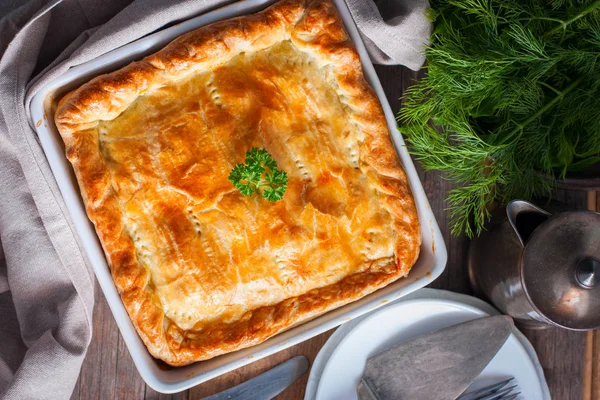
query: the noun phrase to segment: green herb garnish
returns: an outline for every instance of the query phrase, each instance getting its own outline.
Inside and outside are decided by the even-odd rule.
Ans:
[[[267,150],[254,147],[246,152],[246,158],[243,164],[237,164],[231,172],[228,178],[237,189],[244,195],[251,196],[257,191],[261,193],[262,197],[272,202],[275,202],[282,199],[287,188],[288,180],[287,172],[278,169],[277,164]]]
[[[496,199],[504,203],[514,198],[526,198],[550,194],[556,180],[564,177],[569,172],[580,170],[600,161],[600,1],[580,0],[431,0],[431,17],[435,23],[431,44],[427,51],[427,76],[407,91],[398,119],[404,124],[400,129],[407,139],[412,152],[427,170],[438,169],[444,171],[447,178],[463,184],[449,193],[453,234],[464,232],[470,236],[479,234],[490,217],[489,204]]]

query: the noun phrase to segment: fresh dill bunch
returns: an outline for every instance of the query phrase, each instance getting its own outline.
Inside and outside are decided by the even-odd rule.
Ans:
[[[427,170],[442,170],[448,179],[462,184],[449,193],[451,228],[454,234],[466,233],[470,237],[480,234],[490,217],[488,209],[491,202],[497,200],[504,203],[514,198],[528,199],[534,196],[549,195],[556,180],[565,177],[566,173],[585,169],[600,160],[600,0],[432,0],[430,14],[434,27],[430,47],[426,50],[427,76],[406,91],[398,118],[411,151]]]

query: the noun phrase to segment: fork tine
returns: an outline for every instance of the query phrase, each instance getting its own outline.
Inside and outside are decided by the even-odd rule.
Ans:
[[[496,392],[501,389],[514,379],[514,378],[507,379],[501,382],[495,383],[476,390],[472,392],[461,395],[457,400],[474,400],[479,399],[483,396]]]
[[[489,394],[481,397],[477,397],[476,400],[497,400],[504,399],[504,397],[510,394],[516,386],[516,385],[509,387]]]
[[[516,392],[518,393],[511,394],[506,397],[502,398],[502,400],[514,400],[520,393],[521,392]]]

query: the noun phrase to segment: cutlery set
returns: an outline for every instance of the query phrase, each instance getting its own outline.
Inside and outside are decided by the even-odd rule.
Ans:
[[[510,378],[501,382],[488,385],[474,391],[462,395],[457,398],[457,400],[514,400],[519,394],[517,385],[509,386],[507,387],[515,378]]]

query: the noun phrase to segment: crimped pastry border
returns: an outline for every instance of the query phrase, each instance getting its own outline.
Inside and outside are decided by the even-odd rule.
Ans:
[[[55,113],[55,122],[65,144],[66,154],[73,165],[88,216],[95,225],[116,285],[125,306],[140,336],[153,356],[175,366],[184,365],[257,344],[294,325],[362,297],[406,275],[418,257],[421,240],[418,217],[407,179],[400,165],[392,144],[383,112],[377,98],[363,77],[360,59],[346,32],[334,6],[329,0],[283,0],[259,13],[215,23],[183,35],[158,52],[112,73],[99,76],[62,98]],[[298,297],[288,299],[276,305],[249,311],[235,323],[214,323],[198,331],[184,331],[165,317],[158,296],[152,289],[149,274],[138,262],[135,247],[122,222],[122,208],[112,188],[110,173],[98,148],[98,125],[100,121],[114,119],[134,102],[137,97],[171,80],[181,79],[195,72],[224,63],[239,53],[265,49],[283,40],[290,40],[298,50],[306,53],[323,68],[329,68],[350,123],[355,125],[360,137],[360,167],[371,179],[379,193],[379,198],[393,218],[396,234],[396,263],[380,268],[349,276],[335,284],[313,290]]]

